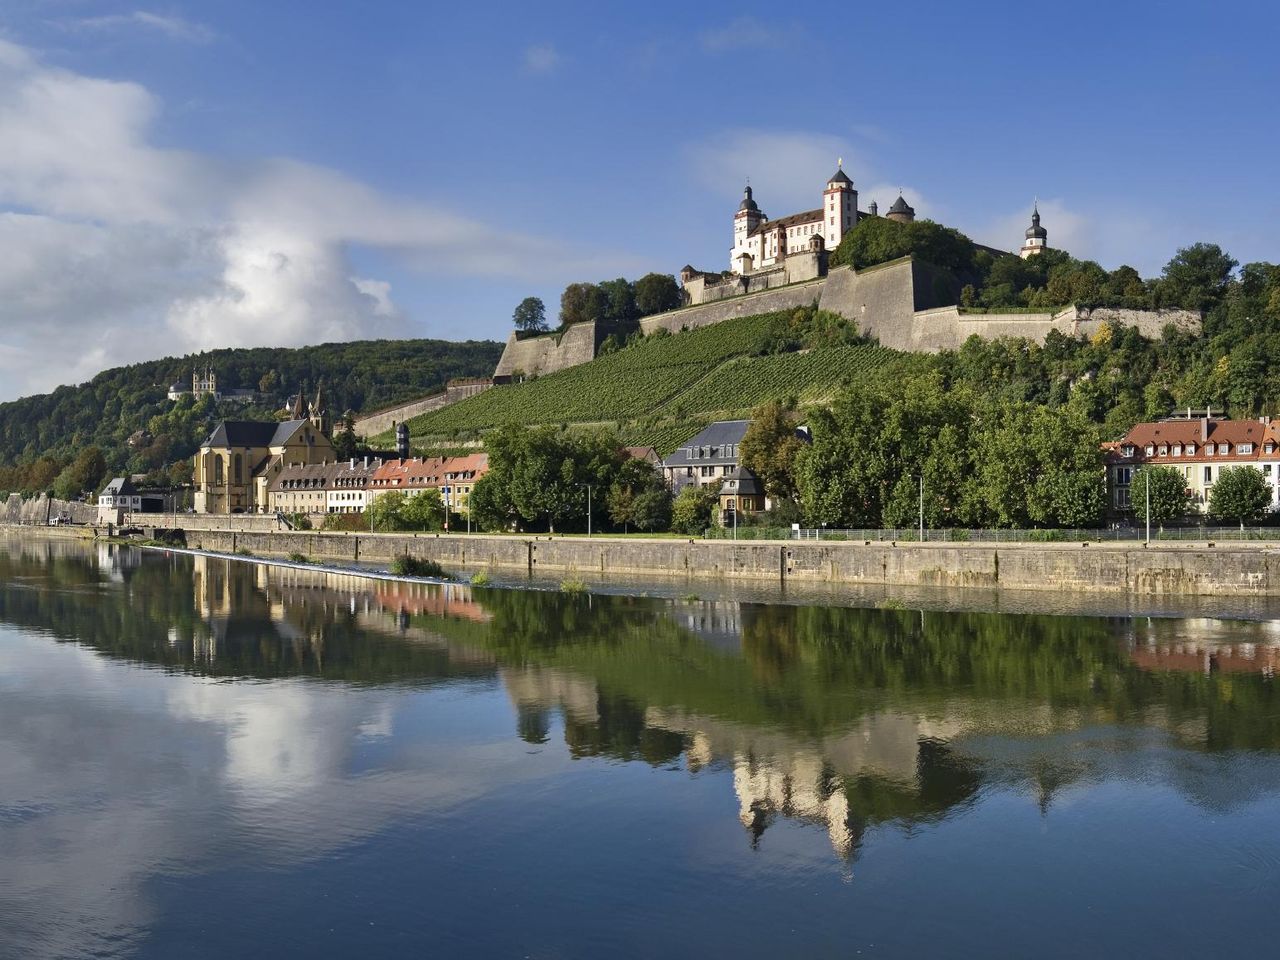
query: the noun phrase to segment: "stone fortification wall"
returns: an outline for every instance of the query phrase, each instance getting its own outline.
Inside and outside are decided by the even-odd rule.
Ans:
[[[723,278],[704,274],[690,278],[683,286],[689,304],[698,305],[751,293],[756,293],[818,278],[825,272],[826,252],[804,251],[786,256],[782,261],[762,269]]]
[[[594,358],[597,346],[595,321],[571,325],[562,335],[549,334],[520,340],[512,333],[495,370],[495,377],[508,377],[520,374],[528,375],[545,374],[586,362]]]
[[[494,378],[473,378],[448,382],[444,392],[425,397],[408,403],[381,410],[356,418],[355,429],[358,435],[368,437],[388,431],[399,423],[425,413],[431,412],[480,393],[494,386]]]
[[[640,322],[641,329],[647,335],[661,328],[674,333],[684,329],[692,329],[736,318],[812,305],[820,299],[826,278],[819,278],[804,283],[680,309],[643,318]]]
[[[1135,328],[1145,336],[1153,339],[1161,337],[1166,326],[1171,325],[1179,329],[1197,333],[1201,330],[1201,314],[1196,311],[1178,309],[1138,310],[1119,308],[1098,307],[1079,310],[1080,332],[1084,335],[1091,335],[1104,321],[1114,326],[1118,324]]]
[[[0,513],[0,523],[47,526],[50,519],[62,516],[69,517],[75,523],[91,523],[96,520],[96,505],[79,502],[72,502],[41,496],[24,501],[19,494],[10,494]]]
[[[912,326],[916,300],[916,266],[908,257],[858,272],[847,266],[834,267],[828,274],[819,307],[857,322],[861,331],[877,338],[882,345],[896,349],[911,350]]]
[[[658,575],[697,579],[774,580],[897,586],[969,587],[1174,596],[1280,596],[1280,554],[1269,547],[1186,545],[1144,547],[1140,544],[918,544],[640,540],[466,536],[190,531],[187,536],[188,546],[227,552],[245,549],[257,554],[287,555],[296,551],[317,560],[385,562],[404,554],[435,560],[454,569],[494,568],[552,575]]]

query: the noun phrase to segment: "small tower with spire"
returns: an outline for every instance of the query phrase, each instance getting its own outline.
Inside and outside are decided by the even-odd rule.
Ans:
[[[1033,206],[1033,212],[1031,220],[1031,225],[1025,232],[1025,241],[1020,250],[1020,256],[1024,259],[1040,254],[1047,248],[1047,230],[1041,226],[1041,220],[1038,210],[1038,198]]]
[[[842,158],[839,157],[837,170],[828,180],[823,195],[822,228],[821,232],[827,249],[835,250],[845,233],[855,225],[858,214],[857,208],[858,194],[851,179],[842,169]]]
[[[907,223],[914,222],[915,218],[915,209],[909,205],[900,190],[898,198],[894,201],[886,215],[887,219],[897,222]]]
[[[308,418],[315,429],[325,437],[330,437],[332,425],[328,412],[324,404],[322,382],[317,387],[315,399],[309,407]]]
[[[734,215],[734,243],[731,255],[731,269],[739,271],[739,259],[743,253],[748,252],[749,238],[759,225],[768,219],[753,199],[753,192],[749,182],[744,189],[743,199]]]

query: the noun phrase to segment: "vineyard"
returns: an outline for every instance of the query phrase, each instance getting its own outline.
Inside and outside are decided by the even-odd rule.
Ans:
[[[476,396],[408,421],[415,444],[432,444],[479,437],[485,431],[509,424],[607,424],[617,427],[627,443],[652,446],[665,454],[718,415],[746,411],[768,400],[793,398],[802,403],[825,401],[843,383],[902,355],[868,343],[797,352],[772,353],[786,330],[790,313],[772,313],[732,320],[668,336],[655,336],[590,362],[514,385],[497,387]]]
[[[683,415],[748,410],[765,402],[789,397],[801,404],[829,399],[841,384],[898,357],[895,351],[873,345],[858,345],[822,350],[742,358],[724,363],[692,388],[665,404],[660,411]]]

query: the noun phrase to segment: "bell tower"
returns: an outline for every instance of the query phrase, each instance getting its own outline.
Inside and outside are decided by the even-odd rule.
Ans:
[[[1025,232],[1025,241],[1020,250],[1020,258],[1027,259],[1041,253],[1047,248],[1047,230],[1041,226],[1037,200],[1033,206],[1033,212],[1031,220],[1031,225]]]
[[[839,158],[837,170],[828,181],[824,190],[821,233],[827,249],[834,250],[846,232],[853,227],[857,219],[858,194],[852,181],[842,169],[842,158]]]
[[[749,239],[753,231],[767,219],[754,200],[752,189],[749,184],[745,187],[743,199],[734,215],[734,241],[730,259],[730,269],[739,272],[740,257],[751,252],[749,248]]]

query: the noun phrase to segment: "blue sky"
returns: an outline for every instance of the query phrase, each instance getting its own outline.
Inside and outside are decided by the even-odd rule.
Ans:
[[[901,187],[921,214],[958,227],[983,242],[1015,250],[1037,195],[1052,245],[1152,275],[1181,244],[1214,240],[1242,261],[1280,259],[1272,169],[1280,135],[1270,114],[1280,88],[1274,45],[1280,14],[1265,4],[1062,5],[854,4],[809,9],[779,4],[502,4],[226,2],[145,4],[59,0],[8,0],[0,23],[0,399],[86,378],[105,365],[217,346],[298,343],[366,336],[505,337],[515,302],[534,293],[553,309],[566,282],[727,264],[732,210],[748,175],[764,210],[775,217],[813,207],[839,156],[866,201],[888,205]],[[50,358],[49,332],[76,346],[70,357]]]

